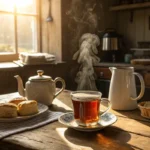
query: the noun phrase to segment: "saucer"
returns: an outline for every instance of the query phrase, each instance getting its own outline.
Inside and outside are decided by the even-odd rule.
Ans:
[[[98,121],[97,125],[93,126],[88,126],[86,127],[78,125],[74,118],[74,116],[73,112],[68,112],[70,113],[66,113],[60,116],[58,119],[59,122],[67,126],[76,130],[83,131],[95,131],[100,130],[106,127],[111,125],[117,121],[117,117],[114,114],[110,113],[106,113],[100,117],[99,121]]]

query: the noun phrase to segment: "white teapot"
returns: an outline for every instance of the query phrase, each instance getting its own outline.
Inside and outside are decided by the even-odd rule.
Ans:
[[[17,79],[18,83],[18,91],[20,95],[26,97],[30,100],[35,100],[46,105],[51,105],[54,98],[60,94],[65,88],[65,82],[62,78],[58,77],[53,80],[50,76],[47,76],[43,75],[44,71],[42,70],[38,70],[37,73],[38,75],[30,77],[26,83],[25,85],[25,89],[24,89],[22,80],[20,76],[19,75],[13,76]],[[56,93],[56,82],[58,82],[58,81],[62,83],[62,88],[58,91]]]

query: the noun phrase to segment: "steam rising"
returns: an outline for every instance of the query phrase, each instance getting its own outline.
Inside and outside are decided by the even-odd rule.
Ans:
[[[98,63],[100,60],[100,58],[95,55],[98,54],[97,46],[101,45],[100,44],[100,41],[98,36],[94,34],[88,33],[85,34],[84,33],[80,39],[79,43],[79,47],[80,47],[78,51],[74,54],[73,59],[73,60],[77,60],[80,65],[81,63],[81,66],[79,72],[77,74],[75,81],[76,81],[78,85],[77,90],[97,90],[95,83],[95,79],[93,65]]]

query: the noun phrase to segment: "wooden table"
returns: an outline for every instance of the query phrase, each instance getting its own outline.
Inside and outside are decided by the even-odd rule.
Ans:
[[[134,149],[141,150],[150,150],[150,120],[144,118],[140,116],[140,112],[138,109],[133,111],[119,111],[109,110],[113,113],[118,117],[118,121],[111,126],[107,127],[102,130],[93,132],[83,132],[68,128],[57,121],[49,124],[40,128],[10,136],[0,141],[0,150],[29,150],[33,149],[42,150],[109,150],[130,150]],[[70,92],[68,91],[63,91],[53,102],[53,106],[49,108],[65,112],[71,110],[72,104],[69,96]],[[8,95],[4,95],[0,96],[0,99],[2,99],[14,94],[10,94]]]

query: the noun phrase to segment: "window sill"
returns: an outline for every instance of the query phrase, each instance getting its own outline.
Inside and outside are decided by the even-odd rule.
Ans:
[[[10,69],[14,68],[18,68],[19,66],[16,64],[12,62],[0,62],[0,69],[8,69],[12,68]]]
[[[33,66],[46,65],[51,65],[64,64],[66,62],[61,61],[57,61],[48,63],[44,63],[32,64],[25,64],[21,63],[18,59],[18,61],[14,61],[15,64],[21,67],[28,66]]]
[[[13,69],[22,67],[31,66],[39,66],[43,65],[41,66],[46,65],[46,66],[49,65],[55,65],[64,64],[67,62],[59,61],[53,63],[39,64],[30,64],[26,65],[19,63],[16,61],[12,62],[0,62],[0,70],[5,69]]]

